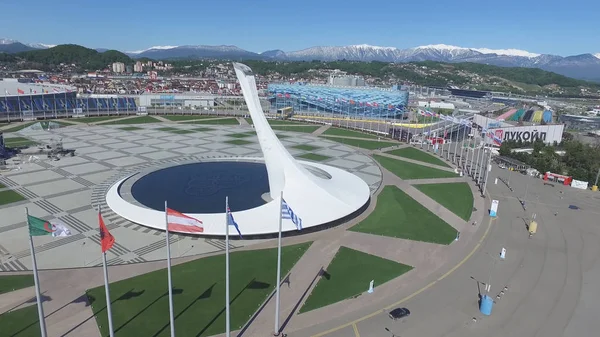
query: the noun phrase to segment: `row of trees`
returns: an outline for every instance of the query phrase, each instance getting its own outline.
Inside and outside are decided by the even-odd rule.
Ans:
[[[548,171],[560,174],[571,176],[575,179],[594,183],[597,174],[600,167],[600,144],[586,144],[568,137],[563,137],[563,141],[559,144],[548,145],[539,140],[532,143],[527,143],[511,141],[504,141],[499,150],[500,155],[510,157],[521,161],[529,165],[543,173]],[[511,150],[524,147],[533,148],[533,152],[530,154],[523,152],[514,152]],[[564,154],[558,154],[557,151],[564,151]]]

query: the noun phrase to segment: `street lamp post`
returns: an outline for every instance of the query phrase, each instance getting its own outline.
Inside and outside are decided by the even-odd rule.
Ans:
[[[398,335],[394,334],[394,332],[393,332],[388,328],[386,326],[385,330],[392,335],[390,336],[393,337],[401,337]]]

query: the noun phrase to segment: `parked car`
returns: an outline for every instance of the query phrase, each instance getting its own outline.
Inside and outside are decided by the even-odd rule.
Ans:
[[[389,317],[394,320],[396,320],[404,318],[410,316],[410,311],[406,308],[396,308],[389,312]]]

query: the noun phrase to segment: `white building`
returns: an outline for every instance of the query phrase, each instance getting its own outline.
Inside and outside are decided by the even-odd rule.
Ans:
[[[134,64],[134,72],[143,72],[143,66],[142,62],[138,61]]]
[[[173,94],[168,93],[154,94],[148,93],[146,94],[140,95],[139,102],[139,106],[147,107],[158,106],[165,106],[172,107],[170,106],[180,107],[211,108],[215,106],[215,100],[216,96],[208,94],[183,93]]]
[[[120,62],[114,62],[116,63],[112,63],[112,69],[113,73],[124,73],[126,68],[124,63]]]
[[[422,108],[429,107],[435,109],[444,109],[453,110],[455,109],[455,105],[451,103],[443,102],[433,102],[419,101],[418,104],[419,107],[424,107]]]
[[[333,74],[329,76],[328,84],[334,86],[343,86],[360,87],[365,86],[365,82],[364,78],[360,76],[350,75],[341,75]]]

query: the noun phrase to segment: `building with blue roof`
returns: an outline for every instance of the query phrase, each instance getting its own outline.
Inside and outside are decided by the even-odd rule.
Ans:
[[[405,112],[408,104],[408,92],[399,90],[372,88],[340,87],[321,85],[308,85],[300,83],[290,84],[284,83],[282,84],[269,84],[268,89],[269,100],[273,109],[279,109],[291,107],[296,111],[323,113],[329,113],[350,116],[359,116],[372,118],[393,119],[400,119]]]

